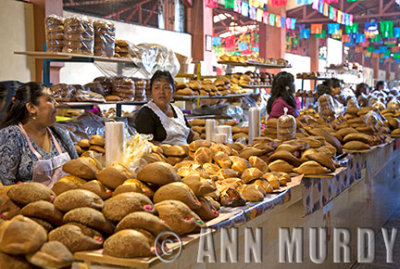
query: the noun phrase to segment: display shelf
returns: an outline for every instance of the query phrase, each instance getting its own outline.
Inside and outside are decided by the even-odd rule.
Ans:
[[[270,88],[273,86],[271,85],[238,85],[241,87],[247,89],[251,89],[266,88]]]
[[[219,64],[229,65],[232,66],[236,66],[253,67],[264,68],[268,69],[277,68],[291,68],[291,65],[286,65],[268,64],[252,62],[241,63],[241,62],[222,61],[221,61],[216,62]]]
[[[228,119],[232,119],[232,117],[223,115],[216,115],[211,114],[207,115],[185,115],[185,116],[188,120],[197,119],[214,119],[221,120]]]
[[[121,117],[122,113],[122,105],[129,105],[138,106],[148,103],[144,101],[140,102],[136,101],[120,101],[118,102],[100,102],[102,103],[96,102],[59,102],[57,107],[60,108],[82,109],[92,109],[94,106],[99,105],[116,105],[116,115],[117,117]]]
[[[208,95],[203,95],[185,96],[175,96],[174,99],[176,101],[184,101],[200,99],[226,99],[239,98],[248,96],[252,95],[249,93],[245,93],[247,94],[237,94],[219,95],[212,96]]]

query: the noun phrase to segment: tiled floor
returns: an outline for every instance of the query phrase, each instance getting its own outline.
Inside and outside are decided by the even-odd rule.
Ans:
[[[396,237],[393,254],[393,263],[386,263],[386,249],[383,238],[381,232],[377,232],[375,242],[376,242],[375,247],[375,261],[371,264],[361,264],[357,263],[352,266],[351,269],[384,269],[388,268],[389,269],[400,268],[400,207],[399,207],[383,227],[388,229],[388,232],[391,233],[391,228],[395,228],[399,229]]]

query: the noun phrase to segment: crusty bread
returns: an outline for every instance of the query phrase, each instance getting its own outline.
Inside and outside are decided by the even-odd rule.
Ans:
[[[8,221],[5,221],[0,227],[0,251],[9,254],[15,254],[15,255],[32,253],[38,250],[47,240],[47,233],[43,227],[32,220],[21,215],[18,215]]]
[[[8,220],[19,214],[20,210],[21,209],[19,205],[15,204],[7,195],[8,190],[13,186],[5,186],[0,192],[0,197],[1,201],[0,204],[0,215],[1,219]]]
[[[211,141],[207,140],[199,139],[200,140],[196,140],[189,144],[189,150],[195,152],[198,148],[203,147],[210,147],[212,145]]]
[[[249,162],[245,159],[240,157],[234,156],[230,156],[230,159],[232,162],[233,163],[231,168],[239,172],[240,174],[244,172],[244,170],[245,170],[250,167],[250,166]]]
[[[182,202],[186,204],[189,208],[194,209],[200,208],[200,203],[192,190],[189,186],[181,182],[175,182],[163,186],[158,189],[155,193],[153,199],[154,202],[157,203],[167,200],[177,200]]]
[[[342,128],[337,131],[338,134],[343,138],[347,135],[351,133],[357,133],[357,130],[353,128],[349,127],[345,128]]]
[[[355,141],[350,141],[344,144],[343,147],[344,149],[349,150],[367,150],[371,147],[369,145],[360,141],[353,140]]]
[[[93,228],[89,227],[88,226],[78,222],[69,222],[68,224],[74,225],[80,228],[82,233],[87,236],[91,237],[92,238],[102,238],[103,236],[101,232]]]
[[[162,148],[164,155],[168,156],[181,157],[185,156],[189,153],[184,149],[186,148],[178,145],[170,145],[164,144],[160,146]]]
[[[216,189],[210,181],[201,177],[199,174],[192,174],[194,175],[189,175],[183,178],[182,182],[191,188],[195,195],[199,197],[212,192],[216,190]]]
[[[134,178],[134,174],[127,167],[120,163],[113,163],[96,174],[96,178],[103,184],[107,187],[113,189],[117,188],[120,185],[126,180],[132,178]]]
[[[85,179],[95,179],[96,177],[96,173],[98,173],[101,169],[102,168],[100,163],[95,159],[90,157],[83,157],[83,156],[76,159],[71,160],[64,164],[63,167],[64,172],[68,173],[75,176]]]
[[[156,162],[154,163],[150,163],[145,166],[139,171],[137,175],[137,179],[146,182],[158,185],[164,185],[173,182],[180,181],[180,178],[173,166],[169,164],[162,162]]]
[[[166,231],[170,229],[160,218],[148,212],[142,212],[134,212],[129,214],[122,219],[117,225],[115,230],[116,232],[127,229],[142,229],[146,230],[150,232],[155,236],[162,232]]]
[[[128,179],[121,185],[116,188],[113,193],[113,196],[115,196],[122,193],[130,192],[134,192],[141,193],[151,198],[153,197],[154,193],[147,185],[140,181],[136,179]]]
[[[90,143],[88,139],[84,139],[80,140],[77,144],[79,146],[83,149],[88,149],[90,147]]]
[[[323,166],[329,169],[333,172],[336,170],[336,167],[332,159],[329,155],[319,152],[320,153],[316,153],[308,154],[307,157],[310,160],[316,161],[317,162]]]
[[[46,221],[42,219],[31,217],[29,217],[29,218],[43,227],[46,231],[47,232],[49,232],[54,229],[53,225],[47,221]]]
[[[186,234],[191,232],[195,230],[199,225],[202,226],[202,222],[199,223],[200,219],[200,217],[195,214],[187,205],[182,202],[175,200],[166,200],[159,203],[156,203],[155,206],[158,212],[160,217],[171,229],[173,231],[180,235]]]
[[[102,199],[96,194],[90,191],[81,189],[72,190],[65,192],[61,194],[55,199],[54,204],[56,208],[64,212],[77,208],[84,207],[90,207],[99,210],[103,207],[104,203]]]
[[[329,171],[328,169],[320,165],[318,162],[314,161],[308,161],[301,164],[298,168],[294,168],[293,171],[299,174],[310,175],[319,175],[328,173]]]
[[[263,178],[268,181],[268,182],[273,188],[274,189],[279,189],[280,187],[280,183],[278,177],[272,172],[268,172],[263,175]]]
[[[95,145],[103,147],[105,146],[105,140],[103,136],[99,135],[95,135],[91,137],[89,141],[90,145]]]
[[[240,152],[239,157],[240,157],[247,160],[252,156],[259,156],[263,155],[266,151],[259,149],[258,149],[254,147],[246,147]]]
[[[47,201],[51,201],[55,198],[55,193],[50,189],[46,186],[40,183],[32,182],[28,182],[15,185],[8,190],[7,194],[10,199],[17,204],[24,206],[29,203],[41,200]]]
[[[249,162],[252,167],[256,167],[257,168],[264,173],[268,172],[268,167],[267,163],[260,158],[256,156],[253,156],[249,157]]]
[[[23,256],[15,255],[11,255],[1,252],[0,253],[0,268],[9,269],[33,269],[33,266],[27,262]]]
[[[344,137],[343,142],[346,143],[352,141],[358,141],[362,142],[366,144],[372,144],[372,137],[369,135],[361,133],[351,133],[349,134],[348,134]]]
[[[220,197],[221,205],[224,206],[231,207],[235,207],[242,206],[246,204],[246,201],[239,192],[239,191],[233,188],[228,188],[226,191],[222,192]]]
[[[146,196],[142,194],[138,193],[131,192],[129,193],[122,193],[112,197],[105,202],[103,209],[103,213],[109,220],[114,221],[119,221],[123,218],[130,213],[138,211],[147,211],[153,213],[156,211],[151,200]]]
[[[259,202],[263,200],[264,199],[264,195],[262,193],[258,188],[257,190],[257,185],[251,184],[249,185],[244,185],[239,188],[239,192],[240,192],[243,198],[250,202]]]
[[[262,177],[263,173],[262,171],[255,167],[250,167],[252,168],[248,168],[242,173],[241,178],[244,183],[248,183],[256,179],[258,179]]]
[[[229,146],[219,143],[215,143],[210,146],[210,150],[215,154],[220,151],[225,153],[230,156],[231,154],[232,156],[232,150]]]
[[[272,162],[276,160],[283,160],[287,162],[291,165],[296,167],[300,165],[301,163],[302,162],[291,153],[292,152],[281,150],[279,150],[275,152],[270,156],[269,161]]]
[[[337,153],[341,154],[342,152],[342,147],[340,141],[335,137],[328,131],[324,129],[320,128],[314,128],[316,129],[311,129],[311,133],[314,135],[319,136],[323,136],[327,142],[336,148],[337,152]]]
[[[272,162],[271,162],[268,166],[271,171],[284,172],[288,173],[292,172],[293,168],[293,166],[287,162],[283,160],[276,160]]]
[[[267,180],[263,179],[257,179],[259,180],[255,180],[253,184],[257,185],[263,188],[266,193],[271,193],[273,192],[273,188],[272,186]]]
[[[226,168],[224,167],[230,168],[232,164],[232,162],[229,158],[229,157],[226,153],[222,152],[218,152],[214,154],[213,158],[216,164],[217,163],[221,168]]]
[[[93,238],[86,235],[82,233],[81,229],[77,226],[70,224],[66,224],[61,226],[54,230],[49,233],[49,241],[59,241],[64,245],[73,253],[80,251],[85,251],[98,249],[102,247],[103,238]]]
[[[152,248],[154,245],[154,238],[152,240],[143,233],[137,230],[131,229],[120,231],[114,234],[110,237],[104,242],[104,247],[103,254],[111,256],[121,258],[133,258],[146,257],[153,256]]]
[[[56,195],[58,195],[64,192],[69,190],[81,188],[84,183],[85,185],[86,181],[85,180],[75,176],[69,175],[68,175],[59,179],[54,185],[52,189]]]
[[[210,175],[215,175],[220,169],[221,168],[217,165],[212,163],[206,163],[202,165],[202,168]]]
[[[98,195],[101,199],[105,200],[111,197],[113,192],[109,189],[104,186],[100,181],[96,180],[91,180],[91,181],[84,183],[81,187],[81,188],[92,192]]]
[[[52,203],[45,201],[37,201],[27,205],[23,208],[21,209],[20,213],[25,216],[28,217],[32,217],[42,219],[49,222],[54,225],[59,226],[63,224],[63,215]]]
[[[219,179],[223,179],[239,177],[240,175],[240,173],[236,170],[228,168],[223,168],[219,170],[216,175]]]
[[[27,260],[31,263],[41,268],[62,268],[70,266],[74,260],[73,256],[66,246],[64,246],[61,242],[55,241],[51,241],[44,244],[43,245],[40,250],[33,254],[26,255]]]
[[[211,163],[212,161],[213,154],[211,150],[209,148],[205,147],[201,147],[197,149],[194,154],[194,160],[197,162],[201,164],[207,163]]]
[[[64,223],[76,222],[108,234],[112,233],[114,229],[112,223],[106,219],[104,215],[100,212],[92,208],[86,207],[77,208],[72,210],[65,214],[63,219]]]

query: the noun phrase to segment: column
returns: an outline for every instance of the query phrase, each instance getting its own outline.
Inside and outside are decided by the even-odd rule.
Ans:
[[[319,39],[314,36],[316,35],[311,35],[309,41],[309,47],[310,67],[310,71],[313,72],[319,72]],[[310,89],[315,89],[315,83],[318,83],[315,81],[310,81]]]
[[[374,74],[373,78],[376,80],[378,79],[379,75],[379,57],[374,54],[372,58],[372,67]],[[375,82],[374,83],[375,85]]]
[[[396,63],[394,63],[395,81],[396,80],[400,80],[400,65]]]
[[[175,14],[175,1],[173,0],[164,0],[163,3],[163,9],[164,21],[165,29],[173,31],[174,30]]]
[[[202,67],[201,73],[207,75],[212,74],[213,70],[212,66],[213,58],[212,51],[206,51],[206,36],[213,37],[213,10],[205,6],[205,1],[193,1],[193,8],[188,8],[187,15],[188,13],[187,19],[188,17],[187,27],[188,31],[192,36],[192,55],[193,61],[202,61]]]
[[[386,81],[389,81],[390,79],[390,75],[392,71],[392,62],[388,61],[387,63],[386,61]]]
[[[53,14],[61,16],[63,15],[63,0],[30,0],[34,5],[34,24],[35,46],[35,51],[43,51],[45,40],[45,32],[44,21],[47,16]],[[50,81],[53,83],[59,83],[59,73],[60,69],[64,66],[62,63],[51,63],[50,68]],[[43,62],[41,59],[37,59],[35,62],[36,75],[35,80],[40,82],[41,80],[42,82]]]
[[[270,26],[260,22],[259,27],[259,53],[260,57],[265,58],[285,58],[286,48],[286,30],[285,26],[278,28],[274,26]],[[272,13],[276,15],[284,16],[285,18],[286,14],[285,6],[273,6],[267,5],[267,11]],[[281,70],[273,69],[269,69],[268,72],[277,73]]]

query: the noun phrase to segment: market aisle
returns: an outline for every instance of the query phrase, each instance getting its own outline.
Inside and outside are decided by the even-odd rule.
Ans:
[[[386,249],[383,238],[381,233],[377,233],[376,244],[375,259],[374,263],[370,264],[360,264],[358,263],[352,266],[351,269],[377,269],[384,268],[382,269],[389,268],[400,268],[400,236],[398,232],[397,235],[394,248],[393,258],[394,256],[394,263],[390,264],[386,263]],[[400,228],[400,208],[399,206],[391,217],[385,224],[383,227],[388,229],[395,228]]]

